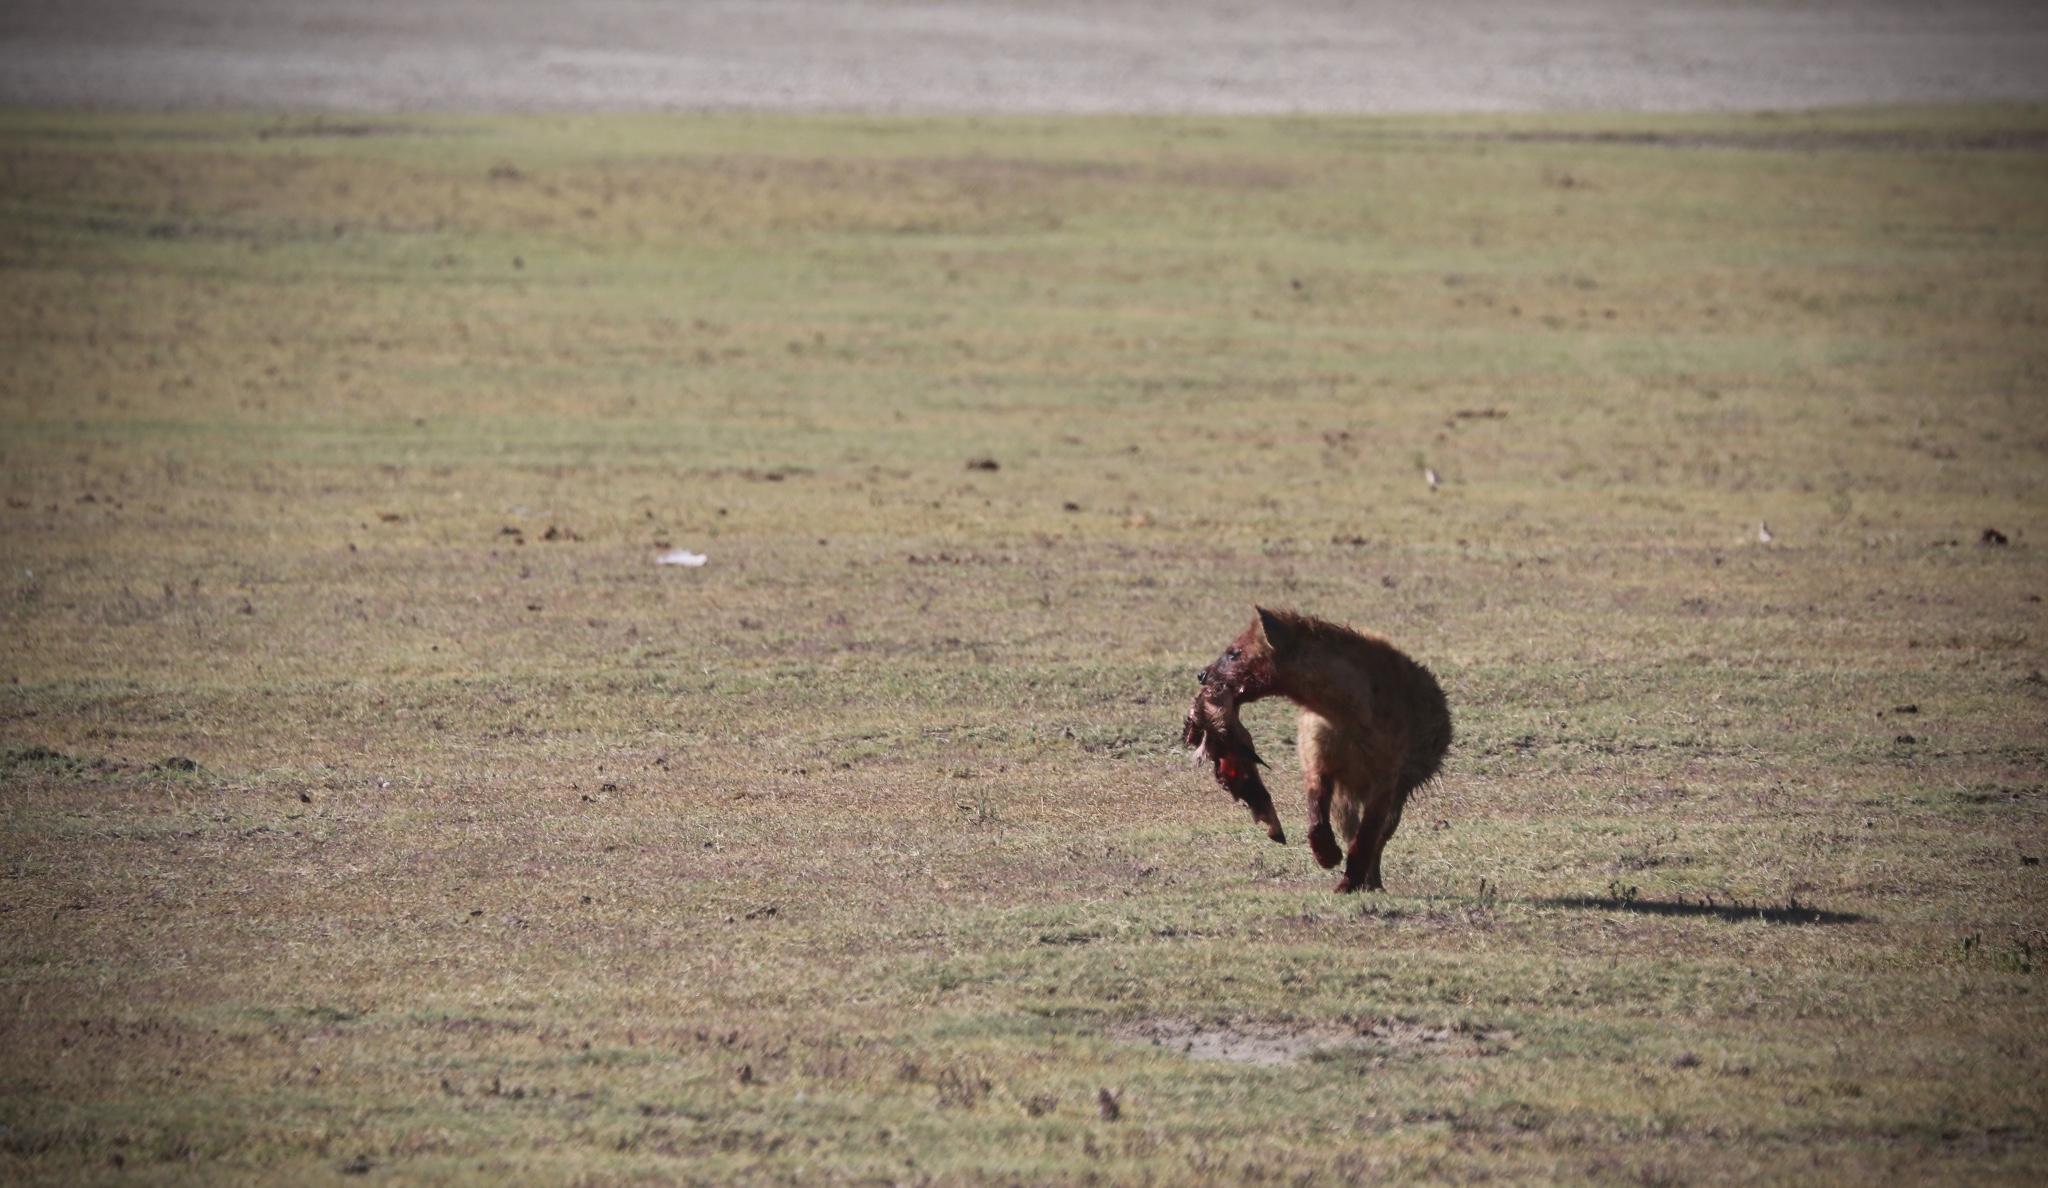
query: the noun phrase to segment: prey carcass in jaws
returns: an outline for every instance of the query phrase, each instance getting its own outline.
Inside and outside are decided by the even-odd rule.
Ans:
[[[1277,843],[1285,844],[1285,834],[1257,768],[1265,765],[1256,752],[1250,735],[1241,722],[1236,690],[1220,682],[1204,681],[1187,716],[1183,737],[1184,744],[1194,749],[1193,762],[1209,761],[1215,780],[1235,799],[1244,803],[1257,821],[1265,825],[1269,838]]]

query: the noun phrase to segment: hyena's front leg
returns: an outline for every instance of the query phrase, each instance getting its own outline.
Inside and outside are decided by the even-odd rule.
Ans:
[[[1306,799],[1309,823],[1308,843],[1317,861],[1325,870],[1335,867],[1344,855],[1336,840],[1330,820],[1330,811],[1336,783],[1330,772],[1317,766],[1305,766]]]
[[[1297,748],[1303,772],[1309,830],[1308,841],[1316,860],[1325,870],[1334,867],[1343,857],[1330,822],[1330,811],[1336,786],[1335,769],[1331,754],[1333,728],[1327,720],[1305,709],[1299,716]]]

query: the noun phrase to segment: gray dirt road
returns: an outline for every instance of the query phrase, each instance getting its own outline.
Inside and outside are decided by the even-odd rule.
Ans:
[[[1821,0],[1544,0],[1540,3],[1364,0],[1041,0],[130,0],[10,0],[0,7],[0,105],[150,109],[254,108],[341,111],[512,109],[718,109],[907,112],[1189,112],[1760,109],[1850,104],[2048,98],[2048,2]]]

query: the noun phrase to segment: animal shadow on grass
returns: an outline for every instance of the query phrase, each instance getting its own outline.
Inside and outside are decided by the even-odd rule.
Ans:
[[[1723,902],[1708,898],[1695,901],[1680,897],[1675,900],[1641,899],[1630,893],[1604,897],[1586,896],[1544,898],[1531,901],[1537,906],[1588,910],[1618,911],[1669,917],[1709,917],[1731,922],[1758,920],[1770,923],[1801,925],[1863,923],[1871,918],[1855,913],[1828,911],[1797,903],[1796,897],[1783,905],[1743,904],[1738,901]]]

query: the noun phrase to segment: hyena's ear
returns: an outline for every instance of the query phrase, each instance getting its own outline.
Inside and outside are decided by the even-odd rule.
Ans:
[[[1260,628],[1269,645],[1276,649],[1282,647],[1289,633],[1289,627],[1279,616],[1264,608],[1254,606],[1259,618]]]

